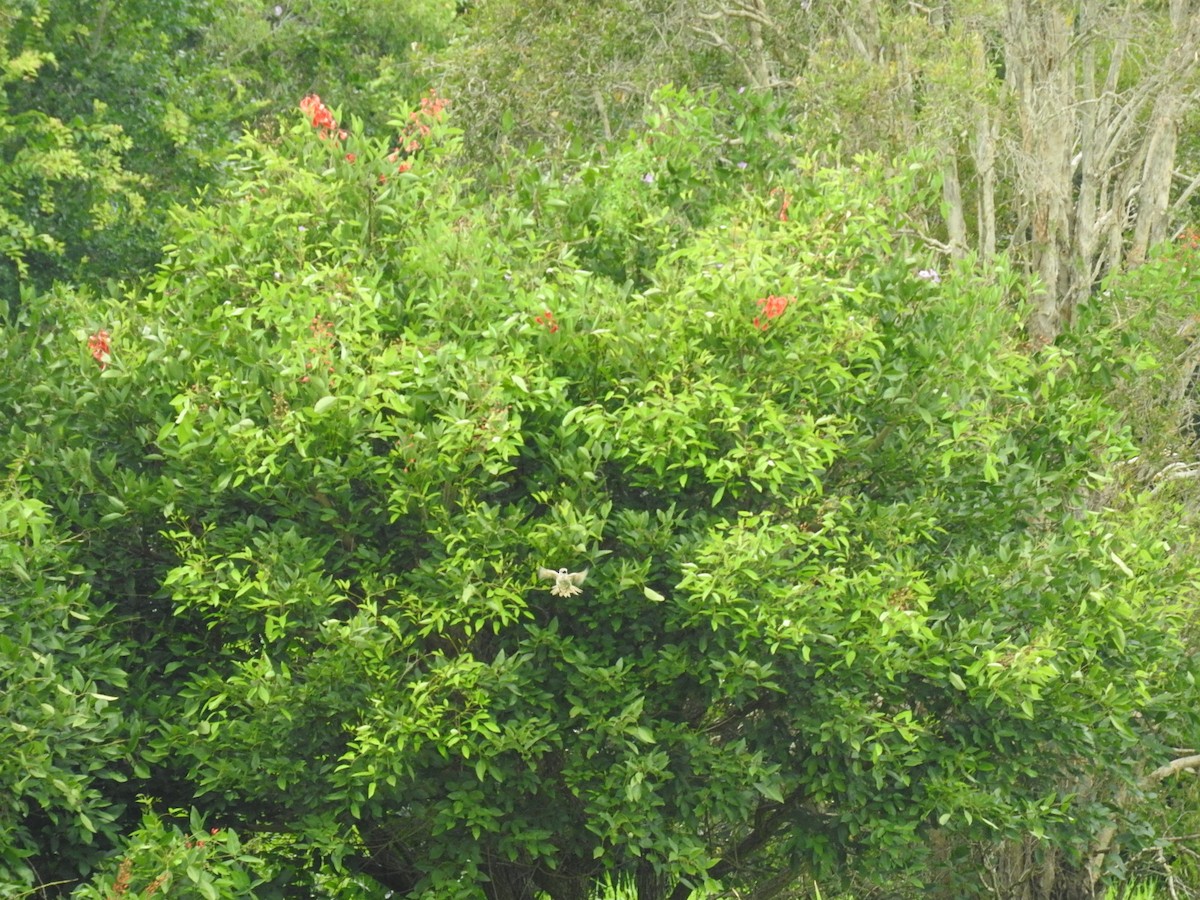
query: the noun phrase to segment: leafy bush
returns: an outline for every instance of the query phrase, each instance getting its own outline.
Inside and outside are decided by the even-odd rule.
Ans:
[[[49,283],[48,272],[59,271],[59,259],[69,250],[79,252],[83,233],[101,231],[139,213],[145,203],[139,191],[141,180],[123,166],[122,156],[129,147],[128,140],[103,103],[88,102],[85,110],[59,115],[52,109],[20,102],[33,83],[56,66],[55,54],[44,45],[48,13],[33,1],[0,12],[0,290],[6,313],[16,308],[23,295]]]
[[[108,304],[57,298],[55,325],[30,310],[20,336],[36,386],[2,393],[9,431],[44,504],[83,540],[77,557],[95,595],[118,610],[116,641],[129,648],[129,713],[157,723],[141,790],[176,806],[195,806],[241,834],[287,834],[289,859],[306,854],[405,895],[437,897],[578,897],[610,877],[634,879],[643,897],[754,877],[745,866],[765,861],[781,872],[891,871],[919,864],[925,835],[1046,834],[1065,847],[1085,841],[1091,821],[1064,786],[1085,759],[1103,777],[1126,778],[1191,726],[1196,703],[1173,596],[1181,579],[1158,525],[1088,506],[1117,464],[1135,451],[1094,382],[1086,352],[1023,345],[1011,271],[930,273],[898,236],[908,206],[931,201],[922,167],[874,160],[835,171],[806,160],[760,173],[701,165],[713,133],[704,114],[679,97],[665,103],[654,131],[585,173],[515,173],[516,193],[479,201],[455,175],[458,138],[432,97],[379,140],[343,113],[307,100],[311,121],[241,144],[221,203],[178,212],[166,261],[152,283]],[[539,566],[590,571],[579,595],[557,596],[534,576]],[[570,238],[570,210],[589,209]]]
[[[0,498],[0,635],[0,713],[6,726],[0,732],[0,888],[78,876],[119,831],[121,785],[130,778],[129,754],[142,727],[131,708],[121,703],[127,683],[124,649],[111,638],[114,605],[94,603],[68,541],[56,530],[45,502],[25,495],[18,462]]]
[[[119,858],[111,861],[106,871],[72,892],[72,896],[84,900],[106,900],[127,894],[139,897],[150,897],[156,894],[188,900],[216,900],[220,898],[254,896],[254,888],[263,883],[261,860],[245,851],[236,833],[217,827],[206,828],[203,819],[194,809],[186,816],[179,812],[176,817],[186,819],[187,830],[166,821],[147,807],[140,826],[129,839]]]

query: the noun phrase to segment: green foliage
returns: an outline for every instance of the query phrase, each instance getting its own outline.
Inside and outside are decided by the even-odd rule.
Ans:
[[[122,156],[130,145],[121,128],[110,121],[106,105],[89,101],[86,108],[69,115],[56,115],[50,108],[25,106],[20,99],[31,83],[59,64],[54,53],[46,46],[45,35],[49,16],[39,3],[31,2],[0,12],[0,281],[0,295],[10,308],[15,306],[30,277],[30,260],[56,260],[85,233],[104,230],[141,211],[140,179],[122,166]],[[73,221],[69,226],[61,224],[64,217]]]
[[[1195,347],[1195,309],[1187,298],[1199,285],[1196,272],[1197,232],[1188,228],[1176,243],[1161,247],[1146,264],[1106,280],[1103,293],[1083,311],[1090,331],[1106,329],[1137,354],[1137,377],[1114,379],[1110,386],[1116,404],[1125,411],[1142,451],[1129,477],[1163,495],[1186,501],[1190,495],[1187,462],[1197,437],[1198,409],[1196,370],[1199,359]]]
[[[291,107],[306,92],[338,89],[375,126],[382,127],[397,96],[411,96],[424,86],[414,67],[412,48],[421,43],[436,47],[453,14],[453,3],[347,2],[328,0],[281,4],[279,14],[240,0],[152,0],[84,5],[66,0],[33,0],[0,15],[0,162],[0,255],[13,265],[0,287],[14,307],[22,286],[45,290],[54,280],[83,279],[93,283],[146,271],[158,260],[168,210],[221,180],[222,163],[245,124]]]
[[[116,608],[114,643],[128,649],[129,713],[157,723],[139,790],[250,834],[287,835],[287,850],[254,847],[270,866],[310,853],[333,871],[361,871],[400,895],[434,897],[577,896],[609,879],[635,878],[649,897],[686,885],[737,884],[755,860],[835,878],[848,859],[861,873],[913,870],[930,828],[965,837],[1042,833],[1065,847],[1084,840],[1091,816],[1061,786],[1086,758],[1099,778],[1126,779],[1197,723],[1175,596],[1185,580],[1157,522],[1091,504],[1132,446],[1090,372],[1104,351],[1022,345],[1017,277],[1003,266],[930,280],[901,237],[905,211],[932,198],[925,167],[864,158],[852,169],[718,157],[746,135],[680,93],[663,96],[651,128],[577,171],[514,171],[512,191],[479,201],[459,178],[460,138],[431,99],[379,139],[343,110],[330,111],[348,133],[297,124],[241,143],[218,203],[176,212],[165,262],[151,283],[107,304],[61,296],[32,307],[4,337],[25,347],[0,385],[6,441],[60,526],[85,537],[75,557],[95,596]],[[580,595],[555,596],[534,575],[538,565],[591,569]],[[107,330],[109,352],[89,357],[87,340]],[[176,847],[148,824],[149,845]]]
[[[141,728],[134,712],[122,706],[127,681],[122,647],[111,639],[114,605],[93,603],[69,540],[56,527],[45,503],[29,495],[18,465],[8,478],[0,506],[0,717],[5,724],[0,736],[0,890],[76,875],[119,833],[120,793],[130,774],[129,756]]]
[[[1159,900],[1169,895],[1153,882],[1135,882],[1121,888],[1109,887],[1104,894],[1104,900]]]
[[[374,128],[382,128],[398,99],[412,96],[428,85],[421,64],[424,55],[443,46],[456,9],[453,0],[297,0],[275,5],[249,0],[222,0],[220,12],[205,35],[206,52],[223,61],[262,112],[272,115],[291,107],[297,97],[312,92],[341,98]]]
[[[575,142],[585,147],[620,138],[639,127],[656,91],[672,83],[685,86],[745,84],[729,58],[698,41],[690,28],[694,11],[691,5],[650,0],[621,0],[600,4],[582,4],[561,0],[514,3],[507,0],[485,0],[470,4],[457,39],[432,59],[447,92],[455,97],[468,138],[467,152],[475,162],[492,163],[497,150],[545,148],[553,155]]]
[[[193,808],[189,814],[176,810],[172,817],[186,821],[186,830],[174,822],[166,822],[146,804],[140,826],[125,843],[119,858],[112,859],[103,872],[70,894],[81,900],[107,900],[115,895],[151,896],[156,893],[188,900],[216,900],[220,898],[261,896],[254,890],[264,882],[262,860],[247,852],[234,831],[217,827],[206,828],[203,817]]]
[[[1196,470],[1194,461],[1198,422],[1196,323],[1194,305],[1187,300],[1197,288],[1195,266],[1198,240],[1196,230],[1188,227],[1171,245],[1161,246],[1144,266],[1107,278],[1100,301],[1084,311],[1091,334],[1103,330],[1127,347],[1137,364],[1136,371],[1107,379],[1114,404],[1122,409],[1138,439],[1139,454],[1119,472],[1122,481],[1141,493],[1141,514],[1175,524],[1172,542],[1180,562],[1195,558]],[[1108,859],[1110,876],[1120,881],[1132,876],[1163,882],[1174,877],[1180,884],[1200,884],[1200,868],[1186,838],[1200,830],[1195,779],[1180,775],[1153,786],[1146,796],[1137,796],[1138,808],[1129,818],[1121,817],[1117,852]],[[1186,618],[1182,635],[1193,650],[1200,645],[1200,622],[1192,608]],[[1184,740],[1180,746],[1192,747],[1196,742]]]

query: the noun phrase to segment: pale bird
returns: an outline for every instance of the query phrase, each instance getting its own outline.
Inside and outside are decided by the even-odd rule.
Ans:
[[[589,570],[585,569],[580,572],[571,573],[564,567],[556,571],[543,567],[538,567],[538,578],[549,580],[555,580],[555,585],[549,590],[552,595],[566,597],[582,593],[580,586],[584,581]]]

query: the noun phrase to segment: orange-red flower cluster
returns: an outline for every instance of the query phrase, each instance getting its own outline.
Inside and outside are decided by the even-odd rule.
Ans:
[[[397,173],[407,173],[412,167],[411,156],[421,149],[423,142],[432,132],[432,125],[442,119],[448,100],[439,96],[431,89],[420,101],[420,108],[411,112],[394,148],[387,158],[389,162],[395,164]],[[316,93],[305,96],[299,106],[321,138],[343,141],[348,137],[347,131],[339,127],[332,113]],[[353,165],[357,160],[357,154],[348,151],[343,158]],[[381,184],[387,182],[387,175],[382,174],[377,177]]]
[[[202,848],[206,848],[206,840],[202,838],[193,840],[189,838],[184,841],[184,849]],[[210,834],[214,836],[218,835],[220,832],[220,828],[216,827],[210,828]]]
[[[556,333],[559,329],[559,325],[555,320],[552,311],[548,309],[542,314],[535,316],[535,322],[540,325],[544,325],[550,333]]]
[[[335,134],[338,140],[345,140],[347,133],[344,129],[339,128],[331,112],[323,103],[316,93],[305,96],[300,102],[300,109],[309,117],[312,127],[319,130],[319,135],[322,139],[326,139]]]
[[[420,98],[420,114],[426,118],[437,121],[441,120],[443,112],[449,101],[445,98],[438,97],[435,89],[430,89],[425,97]]]
[[[318,316],[314,316],[309,325],[313,340],[313,344],[309,346],[308,352],[315,356],[304,364],[307,371],[324,368],[329,375],[329,382],[331,386],[336,383],[335,368],[333,364],[333,348],[336,337],[333,321],[323,320]],[[306,374],[299,379],[301,383],[307,383],[311,380],[310,375]]]
[[[119,866],[116,878],[113,887],[113,894],[118,896],[126,894],[128,890],[131,878],[132,859],[124,858]]]
[[[784,313],[788,305],[796,299],[791,296],[782,296],[770,295],[755,302],[760,311],[760,315],[753,317],[753,326],[762,331],[768,330],[771,321],[779,317]]]
[[[420,108],[409,114],[409,121],[398,138],[398,144],[388,157],[389,161],[397,164],[397,172],[402,173],[411,170],[411,159],[401,159],[401,155],[411,156],[421,149],[423,139],[429,136],[432,130],[432,124],[441,120],[448,102],[446,98],[438,97],[435,90],[431,89],[428,93],[420,99]]]
[[[88,338],[88,348],[92,356],[99,364],[101,370],[105,369],[111,356],[110,351],[110,334],[105,330],[99,330]]]
[[[781,188],[776,187],[770,192],[771,196],[782,195],[781,205],[777,215],[780,222],[788,222],[788,209],[790,205],[790,194]]]

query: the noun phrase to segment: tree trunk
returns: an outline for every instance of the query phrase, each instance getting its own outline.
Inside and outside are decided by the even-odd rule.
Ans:
[[[1190,12],[1186,0],[1172,0],[1170,9],[1172,38],[1172,48],[1160,77],[1160,84],[1146,131],[1145,151],[1137,197],[1137,213],[1129,255],[1130,261],[1135,264],[1144,261],[1150,246],[1167,238],[1169,225],[1168,216],[1179,126],[1186,108],[1181,86],[1187,84],[1193,76],[1200,60],[1196,42],[1200,39],[1200,12]]]
[[[1063,11],[1040,0],[1011,0],[1006,26],[1006,75],[1017,106],[1021,148],[1016,162],[1019,201],[1030,220],[1029,253],[1032,269],[1041,282],[1027,326],[1034,342],[1052,343],[1063,323],[1069,319],[1079,291],[1071,261],[1072,164],[1071,160],[1075,130],[1072,115],[1075,92],[1074,66],[1070,56],[1071,28]]]
[[[966,254],[968,240],[963,203],[962,190],[955,153],[951,151],[946,153],[946,161],[943,166],[943,196],[950,253],[953,258],[960,259]]]
[[[1148,137],[1140,187],[1138,191],[1136,219],[1128,259],[1130,263],[1135,265],[1145,261],[1149,246],[1166,238],[1168,210],[1176,147],[1180,106],[1173,92],[1161,94],[1156,100],[1148,130]]]
[[[977,192],[977,248],[981,257],[985,260],[995,256],[997,230],[995,197],[996,179],[996,145],[998,134],[998,121],[986,106],[979,104],[976,111],[975,138],[972,150],[978,179]]]

